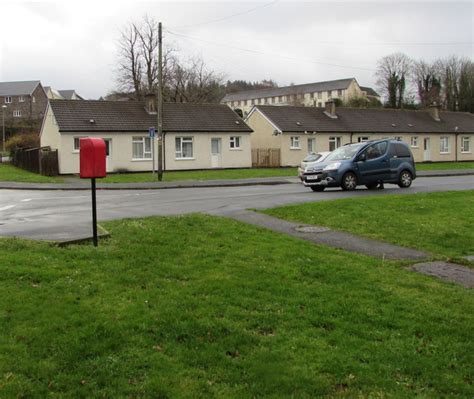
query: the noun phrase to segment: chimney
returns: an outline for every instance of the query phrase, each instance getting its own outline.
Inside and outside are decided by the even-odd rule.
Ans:
[[[334,100],[333,99],[329,99],[325,104],[325,109],[324,113],[329,117],[335,119],[337,119],[336,108],[336,104]]]
[[[150,114],[156,114],[157,112],[156,102],[156,98],[155,94],[151,93],[149,93],[145,95],[145,107],[146,111]]]
[[[440,107],[435,101],[432,105],[428,106],[428,111],[430,115],[435,121],[439,122],[440,120]]]

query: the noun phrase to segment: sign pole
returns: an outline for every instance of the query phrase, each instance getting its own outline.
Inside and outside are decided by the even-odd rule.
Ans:
[[[92,209],[93,229],[93,244],[96,248],[98,246],[97,227],[97,220],[96,199],[96,180],[95,178],[91,178],[92,203]]]
[[[152,150],[152,175],[154,178],[155,172],[155,143],[154,137],[151,137],[150,140],[151,140]]]

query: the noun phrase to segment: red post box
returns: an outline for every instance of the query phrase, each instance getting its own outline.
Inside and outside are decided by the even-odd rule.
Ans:
[[[80,138],[80,178],[102,178],[106,176],[106,148],[105,141],[100,138]]]

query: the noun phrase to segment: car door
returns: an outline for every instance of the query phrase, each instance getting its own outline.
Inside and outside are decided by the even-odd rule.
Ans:
[[[367,184],[379,181],[385,181],[389,179],[390,175],[390,167],[387,152],[388,142],[384,141],[382,142],[376,143],[369,146],[360,154],[359,153],[357,164],[362,184]]]

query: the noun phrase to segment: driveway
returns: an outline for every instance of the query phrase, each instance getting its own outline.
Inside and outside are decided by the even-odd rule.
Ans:
[[[415,180],[412,187],[404,190],[392,185],[386,185],[386,190],[372,191],[361,188],[353,192],[344,192],[339,189],[331,189],[321,193],[315,193],[299,184],[288,184],[272,186],[255,186],[154,190],[119,190],[98,192],[98,220],[106,220],[157,215],[176,215],[194,212],[203,212],[215,215],[222,215],[249,208],[261,209],[289,204],[353,197],[393,194],[411,194],[425,192],[452,191],[474,189],[474,176],[457,176],[455,177],[421,178]],[[91,214],[90,195],[89,191],[40,191],[18,190],[0,190],[0,236],[18,236],[35,239],[71,239],[90,235]]]

